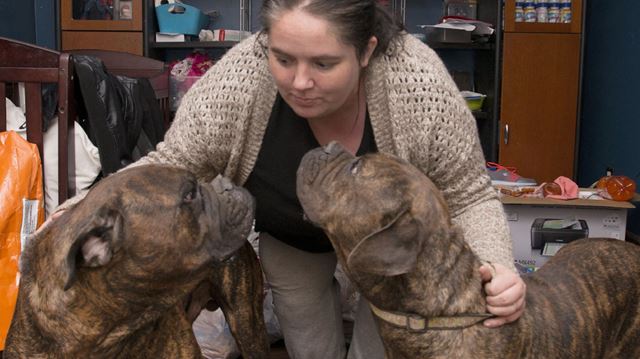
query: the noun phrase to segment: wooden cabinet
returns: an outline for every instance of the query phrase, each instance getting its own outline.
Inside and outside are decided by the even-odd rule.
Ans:
[[[573,21],[567,24],[518,23],[514,22],[514,0],[508,0],[505,6],[505,28],[503,46],[502,85],[500,119],[500,128],[499,161],[502,165],[517,167],[519,174],[525,177],[534,178],[539,182],[552,181],[559,176],[575,177],[575,157],[579,111],[580,77],[582,46],[581,24],[583,1],[573,0],[572,5]]]
[[[99,49],[121,51],[143,56],[144,50],[143,21],[143,0],[60,0],[61,48],[64,51],[78,49]]]

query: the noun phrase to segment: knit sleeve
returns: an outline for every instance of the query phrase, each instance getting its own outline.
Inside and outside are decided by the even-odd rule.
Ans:
[[[514,270],[512,246],[504,211],[486,173],[484,156],[481,148],[475,120],[445,66],[433,50],[412,39],[407,39],[401,66],[397,66],[396,74],[399,78],[389,80],[393,89],[390,101],[394,118],[394,130],[399,154],[421,169],[436,185],[442,192],[450,210],[454,222],[462,228],[465,238],[476,254],[483,260],[500,263]]]
[[[232,48],[191,87],[183,97],[172,124],[165,136],[164,141],[158,144],[155,150],[135,163],[135,165],[154,163],[168,164],[185,168],[195,173],[200,179],[208,180],[225,171],[230,158],[238,155],[233,151],[240,151],[242,135],[246,129],[248,114],[252,105],[253,93],[261,76],[255,73],[258,61],[254,38],[250,38]]]
[[[449,100],[444,100],[449,110],[435,117],[430,127],[431,131],[428,150],[429,170],[427,174],[442,191],[450,209],[453,221],[462,229],[467,242],[481,260],[499,263],[515,270],[511,240],[504,210],[495,190],[491,187],[489,178],[486,173],[484,156],[481,148],[475,120],[452,80],[447,76],[443,79],[441,91]]]

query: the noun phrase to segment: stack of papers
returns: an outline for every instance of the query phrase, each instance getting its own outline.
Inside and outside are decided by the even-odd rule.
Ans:
[[[417,26],[423,29],[434,28],[460,30],[470,32],[474,35],[481,36],[488,36],[493,34],[495,30],[493,28],[491,24],[481,21],[477,20],[465,19],[453,17],[445,17],[441,23],[433,25],[419,25]]]
[[[185,34],[173,33],[169,33],[157,32],[155,38],[157,43],[158,42],[184,42],[188,40],[186,39]]]

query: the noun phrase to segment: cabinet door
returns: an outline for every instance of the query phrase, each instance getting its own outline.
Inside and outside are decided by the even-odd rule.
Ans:
[[[499,156],[499,162],[504,165],[517,167],[520,174],[526,177],[533,178],[539,182],[552,181],[560,175],[574,178],[574,164],[579,86],[580,56],[580,34],[532,33],[504,33],[501,111],[501,126]]]
[[[123,31],[142,31],[142,4],[143,0],[60,0],[60,21],[62,30],[84,30]]]

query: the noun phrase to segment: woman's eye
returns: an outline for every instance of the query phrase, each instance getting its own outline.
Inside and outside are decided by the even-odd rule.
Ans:
[[[328,70],[330,69],[335,65],[333,64],[321,62],[317,62],[316,65],[316,67],[322,70]]]
[[[276,58],[277,62],[282,65],[285,66],[289,65],[290,63],[291,62],[287,59],[281,58]]]

